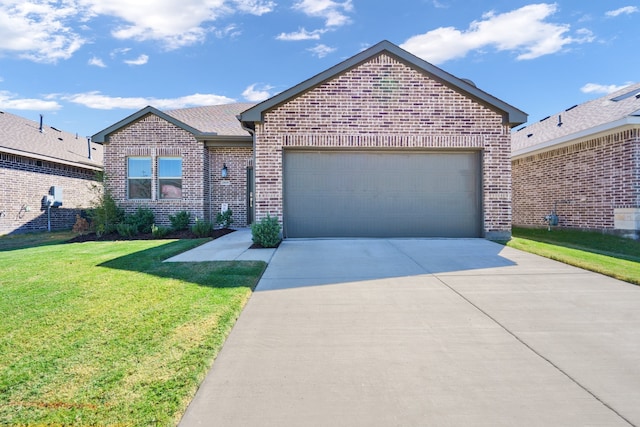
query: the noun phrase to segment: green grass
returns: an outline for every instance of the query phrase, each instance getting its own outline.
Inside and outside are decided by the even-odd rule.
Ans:
[[[262,262],[161,263],[165,259],[202,243],[207,240],[92,242],[68,244],[51,242],[52,236],[30,236],[30,248],[16,238],[0,238],[0,387],[0,425],[175,425],[185,410],[265,268]]]
[[[551,231],[544,229],[535,229],[513,228],[513,239],[505,244],[511,247],[533,253],[585,269],[603,274],[632,283],[640,285],[640,241],[633,240],[606,234],[562,229],[555,229]]]

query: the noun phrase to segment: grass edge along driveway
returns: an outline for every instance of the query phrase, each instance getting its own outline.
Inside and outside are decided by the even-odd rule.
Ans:
[[[0,238],[0,388],[0,425],[175,425],[183,414],[267,265],[261,262],[161,263],[165,259],[201,244],[207,240],[93,242],[66,244],[48,240],[39,243],[32,235],[28,248],[17,239],[10,242]]]
[[[554,229],[550,231],[546,229],[535,229],[513,228],[513,238],[504,244],[510,247],[542,256],[631,283],[640,285],[640,241],[620,237],[601,233],[562,229]]]

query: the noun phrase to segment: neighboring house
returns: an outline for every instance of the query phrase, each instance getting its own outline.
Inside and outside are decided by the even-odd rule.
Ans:
[[[209,220],[227,206],[234,212],[234,225],[241,226],[271,214],[282,222],[284,237],[330,237],[427,236],[504,238],[510,236],[511,224],[510,128],[526,122],[526,114],[477,88],[471,81],[459,79],[388,42],[384,41],[325,71],[255,106],[239,104],[164,112],[148,107],[93,136],[93,140],[105,143],[105,169],[110,190],[120,204],[133,211],[139,205],[152,208],[161,224],[169,214],[184,209]],[[164,185],[172,185],[174,192],[164,194]],[[239,114],[235,124],[230,116]]]
[[[635,84],[604,97],[572,107],[519,130],[512,135],[512,150],[514,226],[544,226],[550,224],[544,218],[552,219],[550,226],[557,220],[557,226],[605,231],[636,237],[640,236],[640,84]]]
[[[92,189],[102,184],[96,180],[96,173],[102,172],[103,147],[92,142],[87,138],[72,134],[44,124],[41,115],[39,123],[9,113],[0,111],[0,214],[0,235],[18,232],[49,230],[71,229],[76,220],[76,214],[89,207],[98,193]]]

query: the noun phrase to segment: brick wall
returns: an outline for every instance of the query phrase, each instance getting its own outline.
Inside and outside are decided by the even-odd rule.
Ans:
[[[489,237],[503,237],[511,234],[511,187],[510,136],[508,127],[503,125],[501,115],[447,87],[390,56],[382,54],[265,113],[263,123],[256,123],[256,220],[268,215],[277,215],[282,221],[282,165],[283,149],[290,147],[378,148],[410,149],[464,149],[483,150],[483,177],[484,233]]]
[[[232,217],[234,221],[232,225],[234,228],[247,226],[247,206],[246,199],[247,195],[246,191],[247,187],[247,167],[252,166],[253,152],[252,148],[209,148],[209,156],[211,167],[212,197],[212,215],[214,219],[216,214],[220,212],[222,204],[226,203],[233,213]],[[221,178],[221,170],[226,163],[228,171],[228,175],[226,179]]]
[[[117,203],[130,213],[134,212],[140,206],[154,210],[156,224],[170,226],[169,216],[183,210],[189,211],[193,217],[211,221],[210,201],[211,196],[208,154],[203,143],[197,141],[192,134],[154,115],[150,114],[111,134],[105,146],[104,161],[108,187]],[[127,200],[127,160],[128,156],[147,156],[152,158],[153,176],[156,177],[157,158],[163,156],[182,156],[183,175],[182,199],[158,199],[157,181],[152,179],[152,200]]]
[[[51,208],[51,230],[67,230],[72,228],[78,214],[84,209],[89,208],[96,195],[93,189],[98,184],[95,180],[95,172],[91,170],[4,153],[0,153],[0,222],[0,235],[18,232],[48,231],[47,207],[44,203],[44,196],[49,194],[52,186],[60,186],[63,191],[63,205],[58,208]]]
[[[614,228],[614,208],[640,208],[640,138],[638,129],[632,129],[605,136],[589,139],[567,146],[513,160],[513,203],[514,211],[513,224],[517,226],[545,226],[543,219],[556,205],[559,218],[559,226],[580,228],[609,230]]]

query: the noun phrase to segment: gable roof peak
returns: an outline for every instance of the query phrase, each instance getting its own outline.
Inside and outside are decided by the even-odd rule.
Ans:
[[[240,116],[240,120],[248,127],[254,127],[256,122],[262,122],[264,112],[297,96],[383,53],[387,53],[415,69],[428,74],[461,92],[503,113],[506,123],[513,127],[523,123],[527,120],[527,114],[477,88],[470,80],[458,78],[401,48],[387,40],[383,40],[348,59],[306,80],[301,83],[270,98],[243,112]]]

